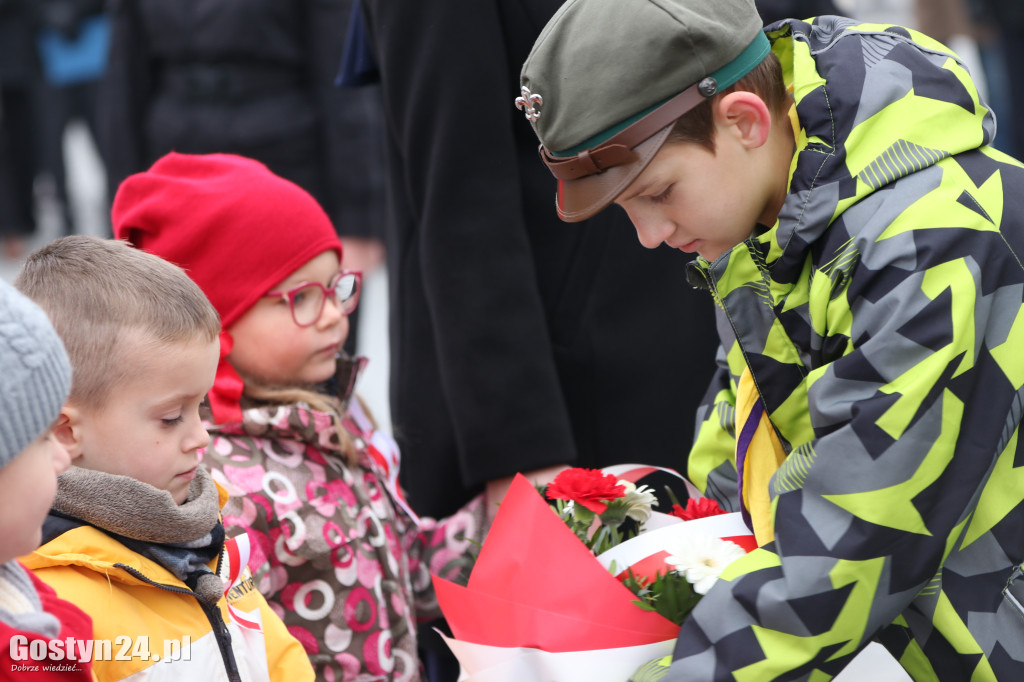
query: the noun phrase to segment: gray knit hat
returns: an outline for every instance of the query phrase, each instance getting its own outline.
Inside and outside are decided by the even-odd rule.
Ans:
[[[568,222],[583,221],[608,205],[641,173],[667,138],[675,121],[702,101],[733,84],[760,63],[771,49],[753,0],[567,0],[542,30],[521,70],[520,95],[515,104],[524,111],[541,142],[541,158],[559,181],[556,202],[559,217]]]
[[[42,309],[6,282],[0,280],[0,466],[5,466],[50,427],[57,418],[71,387],[71,366],[62,342]]]

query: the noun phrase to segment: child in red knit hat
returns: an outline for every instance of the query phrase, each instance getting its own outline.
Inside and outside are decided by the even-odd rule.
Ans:
[[[415,622],[440,616],[428,573],[453,574],[467,565],[474,546],[482,539],[485,521],[481,497],[444,521],[418,518],[407,506],[397,485],[399,453],[392,438],[378,430],[351,390],[364,361],[343,357],[340,350],[348,334],[347,314],[355,307],[361,276],[341,269],[342,247],[326,214],[308,193],[255,161],[230,154],[190,155],[170,153],[145,172],[128,177],[116,192],[113,210],[114,235],[183,267],[211,300],[222,318],[221,361],[209,399],[211,440],[202,461],[233,496],[223,511],[228,531],[245,531],[252,540],[250,564],[262,592],[305,646],[320,679],[420,680]]]

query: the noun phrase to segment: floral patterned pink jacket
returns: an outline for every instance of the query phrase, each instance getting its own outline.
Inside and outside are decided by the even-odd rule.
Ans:
[[[452,578],[467,568],[484,532],[485,516],[482,495],[446,520],[418,519],[406,510],[388,479],[387,465],[364,447],[357,466],[349,466],[340,453],[331,416],[300,405],[244,409],[242,423],[208,426],[212,438],[202,460],[213,476],[232,496],[222,513],[229,535],[247,531],[251,544],[250,566],[266,599],[308,651],[319,680],[419,682],[422,670],[417,655],[415,622],[440,616],[429,573]]]

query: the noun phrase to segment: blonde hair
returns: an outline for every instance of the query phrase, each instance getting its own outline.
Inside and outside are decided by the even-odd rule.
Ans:
[[[356,466],[359,456],[359,449],[354,439],[342,422],[342,415],[346,410],[341,401],[333,397],[308,388],[298,387],[287,388],[281,387],[264,387],[245,383],[242,407],[289,405],[302,403],[315,411],[330,415],[336,436],[334,442],[349,466]],[[358,400],[375,428],[376,423],[363,401],[353,394],[349,400]]]
[[[15,281],[15,286],[46,311],[67,349],[73,372],[71,399],[78,404],[94,407],[102,406],[114,387],[131,375],[136,368],[124,362],[119,352],[132,332],[141,332],[158,343],[174,343],[201,338],[210,341],[218,339],[221,325],[218,313],[199,288],[181,268],[156,256],[131,247],[127,242],[87,236],[70,236],[58,239],[30,254]]]

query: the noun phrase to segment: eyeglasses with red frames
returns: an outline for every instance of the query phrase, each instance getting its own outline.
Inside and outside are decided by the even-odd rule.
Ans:
[[[294,322],[300,327],[307,327],[319,322],[328,296],[333,298],[341,313],[347,316],[356,308],[361,290],[362,273],[358,271],[341,271],[334,276],[327,287],[317,282],[303,283],[287,291],[269,291],[262,298],[280,297],[284,299],[289,305]]]

